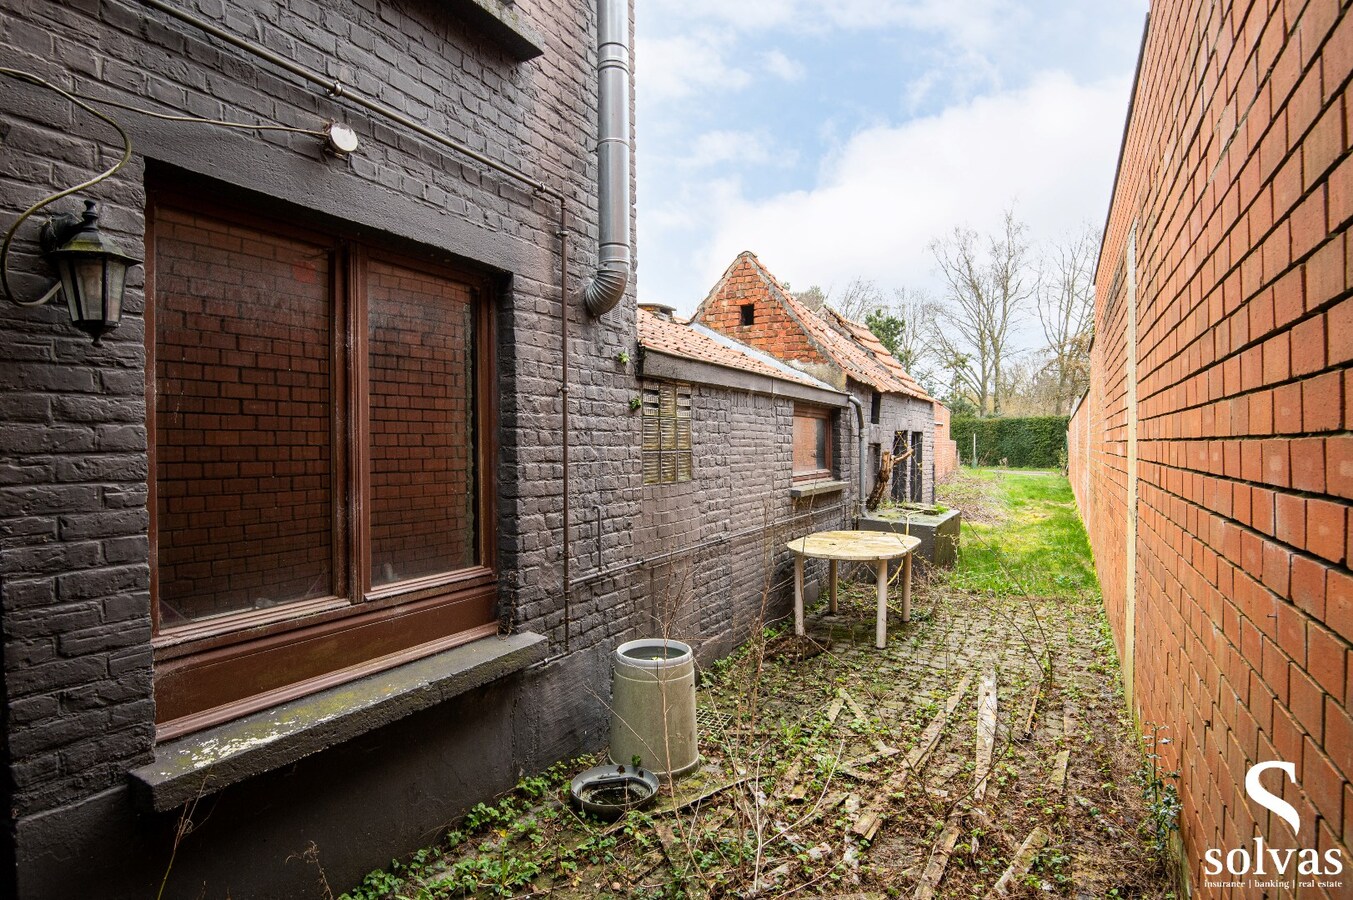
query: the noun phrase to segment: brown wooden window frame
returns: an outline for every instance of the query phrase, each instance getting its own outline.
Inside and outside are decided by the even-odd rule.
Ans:
[[[152,617],[158,740],[167,740],[497,633],[498,594],[496,509],[497,397],[492,277],[446,259],[398,248],[358,233],[296,226],[285,218],[263,215],[250,206],[204,201],[202,190],[177,185],[149,190],[146,220],[146,298],[145,324]],[[332,563],[334,591],[330,596],[232,613],[162,630],[159,615],[156,437],[155,224],[160,208],[171,208],[330,248],[334,332],[331,337],[333,482]],[[477,560],[469,567],[372,588],[370,502],[368,362],[367,264],[375,259],[468,285],[474,305],[473,389],[473,445]]]
[[[794,483],[828,480],[834,478],[834,411],[828,408],[796,403],[794,407],[792,479]],[[825,465],[818,463],[816,451],[818,428],[825,432]],[[811,466],[803,465],[802,452],[811,442],[813,449],[813,462]],[[812,429],[811,441],[807,429]]]
[[[692,393],[690,384],[676,382],[652,381],[643,383],[641,390],[642,468],[644,485],[683,483],[693,480],[692,411]]]

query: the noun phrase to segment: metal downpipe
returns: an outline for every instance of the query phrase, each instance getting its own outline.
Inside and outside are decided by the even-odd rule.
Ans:
[[[866,487],[867,469],[866,455],[865,424],[862,402],[852,395],[848,399],[851,406],[855,408],[857,419],[857,454],[859,470],[858,485],[859,492],[857,517],[861,520],[866,514],[866,507],[868,492]]]
[[[583,290],[584,303],[592,316],[599,317],[613,309],[624,295],[632,269],[630,214],[631,207],[630,124],[630,64],[628,6],[627,0],[597,0],[598,26],[598,188],[599,232],[598,269]]]

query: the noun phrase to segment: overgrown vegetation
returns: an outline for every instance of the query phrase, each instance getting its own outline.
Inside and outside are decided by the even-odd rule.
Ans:
[[[951,420],[950,433],[966,463],[971,463],[973,435],[976,435],[977,461],[979,465],[1024,468],[1053,468],[1059,465],[1060,454],[1064,455],[1066,450],[1066,433],[1069,420],[1067,416],[1052,416],[993,418],[956,416]]]
[[[568,777],[598,760],[579,759],[527,780],[494,803],[478,805],[435,845],[369,875],[346,900],[436,900],[455,897],[698,898],[814,896],[908,897],[927,885],[934,897],[981,897],[1002,877],[1014,896],[1168,897],[1158,839],[1169,811],[1168,773],[1144,769],[1118,687],[1116,660],[1093,581],[1072,584],[1072,574],[1090,569],[1082,538],[1079,563],[1047,561],[1053,545],[1072,537],[1070,527],[1054,525],[1042,539],[1010,522],[1029,511],[1057,523],[1070,494],[1056,475],[966,474],[942,499],[982,500],[988,523],[965,535],[960,568],[915,585],[913,622],[890,621],[888,648],[873,648],[873,586],[844,572],[839,616],[810,610],[808,639],[759,628],[740,651],[701,672],[701,770],[666,789],[656,804],[610,825],[578,815],[566,802]],[[997,703],[991,728],[984,732],[978,699],[984,692]],[[987,734],[988,758],[973,752]]]
[[[948,578],[951,587],[997,594],[1058,598],[1087,602],[1098,599],[1099,589],[1087,536],[1075,508],[1071,488],[1066,479],[1049,472],[1012,472],[962,469],[949,484],[940,486],[940,498],[964,511],[958,569]],[[970,502],[974,497],[982,497],[981,505]]]

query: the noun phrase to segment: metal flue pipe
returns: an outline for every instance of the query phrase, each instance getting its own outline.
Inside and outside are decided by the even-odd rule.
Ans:
[[[630,214],[631,210],[630,123],[630,64],[628,2],[624,0],[598,0],[598,182],[599,234],[598,269],[584,289],[583,298],[590,315],[600,317],[615,307],[625,292],[632,268]]]

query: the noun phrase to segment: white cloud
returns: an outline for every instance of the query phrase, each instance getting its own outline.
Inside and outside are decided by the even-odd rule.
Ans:
[[[686,168],[695,169],[728,164],[768,164],[777,162],[770,140],[766,135],[747,131],[727,130],[718,130],[703,133],[695,139],[689,153],[679,159],[679,164]]]
[[[721,89],[737,91],[751,82],[751,73],[727,61],[728,40],[708,31],[691,35],[668,37],[640,37],[636,42],[636,79],[643,103],[677,99]]]
[[[1003,208],[1012,201],[1035,236],[1065,232],[1083,220],[1100,221],[1106,212],[1129,86],[1123,78],[1092,85],[1079,85],[1063,74],[1042,75],[1026,89],[990,95],[896,127],[876,127],[855,134],[825,166],[815,187],[754,200],[723,185],[721,204],[702,203],[708,237],[696,252],[696,284],[680,293],[698,297],[741,249],[752,249],[779,275],[795,284],[842,284],[859,275],[887,286],[935,287],[934,265],[927,248],[929,241],[960,222],[981,230],[994,228]],[[698,198],[701,190],[692,184],[686,195]]]
[[[766,71],[782,80],[792,82],[801,80],[804,75],[804,68],[800,63],[778,50],[772,50],[762,55],[763,65]]]
[[[810,33],[828,30],[876,30],[898,26],[933,31],[948,35],[961,45],[988,44],[1005,34],[1013,13],[1011,0],[736,0],[652,0],[654,7],[664,15],[700,22],[718,21],[742,31],[761,31],[779,28]]]

